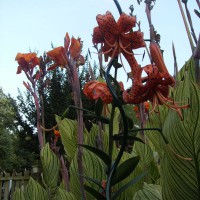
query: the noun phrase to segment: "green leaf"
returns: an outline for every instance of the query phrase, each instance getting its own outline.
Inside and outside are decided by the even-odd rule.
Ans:
[[[68,192],[60,188],[58,188],[54,198],[53,200],[76,200],[75,196],[70,192]]]
[[[101,184],[101,182],[99,180],[95,179],[85,176],[79,175],[81,176],[95,184],[100,187],[102,187]]]
[[[28,200],[48,200],[48,198],[46,190],[37,182],[32,178],[30,178],[29,182],[25,190],[25,199]]]
[[[133,200],[162,200],[161,187],[160,185],[157,185],[144,183],[143,189],[138,191],[139,192],[136,192],[135,196],[134,194]]]
[[[68,160],[71,161],[71,160],[74,156],[75,153],[77,149],[77,122],[74,120],[72,120],[65,118],[62,120],[61,119],[59,116],[56,116],[56,121],[58,125],[59,129],[61,133],[61,138],[65,151],[67,155]]]
[[[58,158],[50,148],[48,142],[42,149],[40,154],[41,158],[43,172],[43,176],[44,180],[46,186],[51,188],[54,189],[57,187],[59,178],[60,163]]]
[[[100,200],[106,200],[106,198],[100,193],[91,187],[86,185],[84,185],[85,190],[88,192],[97,199]]]
[[[87,149],[96,155],[108,166],[110,165],[111,161],[110,157],[104,152],[94,147],[87,145],[78,144],[81,146]]]
[[[14,193],[13,196],[13,200],[25,200],[24,192],[19,188],[17,188]]]
[[[190,108],[182,109],[183,121],[181,121],[178,115],[175,111],[170,109],[166,112],[160,111],[160,116],[166,115],[161,120],[163,127],[163,133],[169,143],[167,146],[162,140],[157,140],[156,146],[160,149],[159,153],[161,156],[160,164],[161,162],[161,177],[162,195],[164,199],[168,200],[191,199],[200,199],[200,122],[200,92],[199,87],[193,82],[195,79],[194,68],[194,64],[193,59],[190,59],[184,66],[180,71],[178,75],[179,80],[183,80],[177,83],[177,87],[173,91],[173,97],[174,101],[181,105],[187,104],[189,98]],[[159,118],[156,120],[152,119],[148,126],[155,127],[155,123],[157,124],[161,123]],[[151,142],[155,141],[153,137],[149,137],[152,138]],[[164,107],[162,105],[161,109]],[[147,134],[149,139],[148,132]]]
[[[83,165],[84,169],[83,168],[84,174],[84,176],[101,181],[106,179],[106,175],[105,170],[106,167],[102,160],[98,158],[95,154],[90,151],[86,150],[88,149],[83,148],[83,158],[82,156],[83,161]],[[70,179],[70,191],[74,194],[77,199],[80,199],[81,194],[80,187],[79,176],[77,161],[77,152],[71,162],[69,170],[70,174],[70,177],[74,177]],[[98,191],[101,188],[95,183],[94,183],[89,180],[85,179],[85,183],[93,188]],[[86,196],[87,200],[94,200],[94,197],[88,193],[86,191]]]
[[[117,183],[121,181],[130,175],[136,167],[140,159],[140,157],[138,156],[131,158],[125,161],[121,164],[117,168],[111,182],[111,185],[115,185]]]
[[[163,133],[169,142],[169,145],[165,145],[163,149],[164,151],[163,158],[161,164],[162,180],[163,198],[166,199],[172,200],[185,199],[200,199],[200,122],[200,92],[199,87],[192,82],[186,74],[183,82],[180,82],[174,92],[175,100],[177,102],[183,102],[187,103],[188,97],[190,100],[190,108],[181,110],[185,119],[182,122],[175,111],[170,110],[166,118],[163,129]],[[187,158],[191,159],[193,160],[188,160]]]
[[[123,192],[131,186],[136,183],[141,179],[147,174],[147,172],[143,172],[143,173],[139,175],[129,182],[123,186],[113,194],[112,199],[114,200],[115,199]]]

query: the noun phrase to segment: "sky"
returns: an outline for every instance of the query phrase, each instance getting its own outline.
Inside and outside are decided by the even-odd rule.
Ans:
[[[56,0],[58,1],[50,0],[0,0],[0,85],[3,89],[4,93],[9,94],[14,98],[18,95],[17,88],[24,91],[25,89],[22,83],[27,78],[22,74],[16,75],[18,65],[14,58],[18,52],[23,53],[27,53],[31,50],[39,53],[37,54],[42,56],[43,52],[51,50],[51,42],[56,46],[63,46],[64,37],[67,31],[70,36],[80,37],[83,42],[83,55],[86,55],[88,47],[92,53],[92,62],[97,59],[92,42],[93,27],[97,26],[96,17],[97,14],[105,14],[108,10],[112,12],[116,20],[119,18],[118,10],[112,0]],[[174,41],[179,70],[192,54],[191,50],[178,5],[177,0],[157,0],[152,13],[152,22],[156,30],[161,36],[160,46],[164,51],[164,59],[171,75],[173,75],[173,67],[174,65],[172,49],[172,41]],[[145,12],[145,5],[143,1],[139,7],[137,0],[119,0],[122,10],[128,14],[130,5],[134,5],[134,13],[141,24],[141,31],[144,32],[144,38],[149,40],[149,29]],[[190,0],[188,5],[193,21],[197,37],[199,34],[199,20],[192,10],[197,9],[197,5],[195,0]],[[125,82],[125,87],[129,87],[131,83],[126,83],[127,78],[123,70],[119,73],[118,80]],[[142,55],[136,55],[136,59],[142,67],[149,63],[148,56],[142,62]],[[143,54],[144,49],[138,49],[134,54]],[[124,65],[127,71],[131,71],[126,63]],[[137,27],[133,29],[137,31]]]

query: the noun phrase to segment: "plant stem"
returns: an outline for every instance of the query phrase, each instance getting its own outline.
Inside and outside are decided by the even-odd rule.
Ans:
[[[44,145],[43,140],[41,125],[40,118],[40,109],[39,102],[36,92],[34,91],[33,95],[36,108],[37,116],[37,128],[38,136],[40,147],[41,148],[43,148]]]
[[[185,4],[185,8],[188,20],[192,34],[193,38],[195,42],[195,44],[197,44],[197,40],[194,30],[191,16],[189,10],[187,6],[187,2],[185,3],[183,4]]]
[[[72,61],[73,62],[68,63],[70,71],[69,71],[71,79],[71,84],[73,91],[74,102],[76,107],[80,108],[80,110],[77,109],[77,113],[78,131],[78,144],[83,144],[84,139],[83,134],[83,118],[82,103],[80,89],[80,83],[76,66],[76,63]],[[83,155],[83,149],[80,145],[78,148],[78,154],[77,158],[78,166],[78,170],[80,175],[79,177],[81,193],[82,193],[82,199],[85,200],[86,198],[86,194],[84,189],[84,185],[83,168],[83,161],[82,157]]]
[[[42,122],[42,126],[45,127],[44,112],[44,106],[43,95],[43,91],[41,95],[40,93],[41,110],[41,114]],[[43,144],[47,143],[46,142],[45,134],[45,130],[43,128],[42,130],[43,140]]]
[[[127,139],[128,133],[128,126],[125,113],[121,104],[114,90],[113,91],[113,87],[109,80],[109,76],[111,68],[115,60],[116,59],[112,59],[109,64],[106,73],[105,78],[109,89],[113,97],[113,100],[115,104],[119,109],[120,113],[121,114],[124,126],[124,135],[122,144],[120,150],[116,159],[110,171],[109,176],[107,181],[106,192],[106,199],[109,200],[110,198],[111,188],[110,186],[112,178],[118,165],[120,161],[126,146]]]
[[[197,4],[200,10],[200,1],[198,0],[196,0]]]
[[[37,117],[37,126],[38,138],[40,146],[40,149],[42,149],[44,145],[43,140],[42,130],[41,125],[41,117],[40,108],[39,101],[36,91],[36,84],[34,80],[31,76],[32,72],[31,72],[29,76],[29,73],[25,72],[26,76],[31,83],[32,85],[32,89],[30,91],[34,99],[36,109]]]
[[[62,155],[60,158],[61,167],[61,171],[63,179],[65,186],[66,191],[70,192],[68,191],[70,191],[69,182],[68,170],[66,166],[65,165],[64,160]]]
[[[194,46],[190,32],[188,26],[184,12],[181,4],[180,0],[177,0],[178,2],[182,17],[184,22],[185,28],[187,33],[191,48],[192,52],[194,51]]]

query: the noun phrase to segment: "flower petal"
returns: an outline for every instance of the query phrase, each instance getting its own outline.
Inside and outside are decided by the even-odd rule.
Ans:
[[[103,36],[99,27],[95,27],[93,30],[93,42],[94,44],[99,43],[103,43],[104,41],[104,40]]]
[[[70,43],[70,38],[68,34],[68,32],[67,32],[65,37],[64,40],[64,46],[65,52],[68,52],[68,50]]]
[[[131,16],[124,13],[123,12],[120,16],[120,17],[117,22],[118,28],[120,33],[126,33],[130,31],[131,31],[131,29],[135,26],[136,22],[136,18],[135,16]]]
[[[117,24],[111,12],[107,11],[105,15],[97,15],[96,19],[98,23],[100,29],[103,36],[104,37],[108,37],[112,36],[111,37],[116,34],[119,34],[119,32]]]
[[[81,47],[80,38],[78,39],[74,39],[76,38],[72,37],[71,42],[70,48],[69,51],[70,49],[70,54],[73,59],[78,59],[78,58],[80,55],[81,51]]]
[[[61,46],[56,48],[55,48],[52,50],[48,52],[47,53],[48,56],[54,61],[57,66],[64,66],[68,64],[67,59],[65,57],[65,51],[63,47]]]

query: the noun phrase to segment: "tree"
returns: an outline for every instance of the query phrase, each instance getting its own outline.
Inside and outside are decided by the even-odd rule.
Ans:
[[[45,83],[40,81],[37,87],[43,100],[39,103],[43,103],[44,109],[44,122],[43,126],[47,129],[49,129],[56,125],[55,114],[61,116],[64,112],[70,105],[74,105],[73,96],[68,73],[64,69],[56,68],[55,70],[49,71],[46,75],[45,79]],[[27,130],[25,129],[30,129],[29,131],[36,132],[34,128],[36,125],[36,114],[34,102],[32,97],[28,89],[23,95],[19,89],[19,94],[17,98],[18,100],[17,106],[20,114],[24,113],[23,114],[23,119],[21,116],[21,123],[22,129]],[[84,64],[79,72],[79,77],[80,83],[82,88],[89,79],[90,75],[89,74],[89,63],[86,56],[85,66]],[[82,97],[84,108],[90,110],[94,108],[94,101],[89,100],[85,97],[83,93],[81,95]],[[70,112],[65,116],[71,119],[76,119],[76,110],[71,108]],[[46,132],[46,140],[51,143],[52,137],[54,137],[53,131],[49,132]],[[94,66],[92,70],[96,79],[96,70],[97,66],[94,62]],[[85,124],[89,127],[91,125],[88,123]],[[35,135],[37,134],[32,134]]]
[[[24,129],[22,129],[22,127],[20,123],[21,119],[18,114],[18,110],[17,109],[15,100],[10,97],[9,95],[4,94],[4,93],[1,87],[0,90],[0,158],[1,156],[0,163],[0,170],[6,171],[19,170],[26,167],[27,168],[31,167],[31,165],[33,158],[30,151],[30,146],[25,147],[23,143],[25,141],[28,145],[28,141],[22,140],[22,137],[27,137],[23,133]]]

